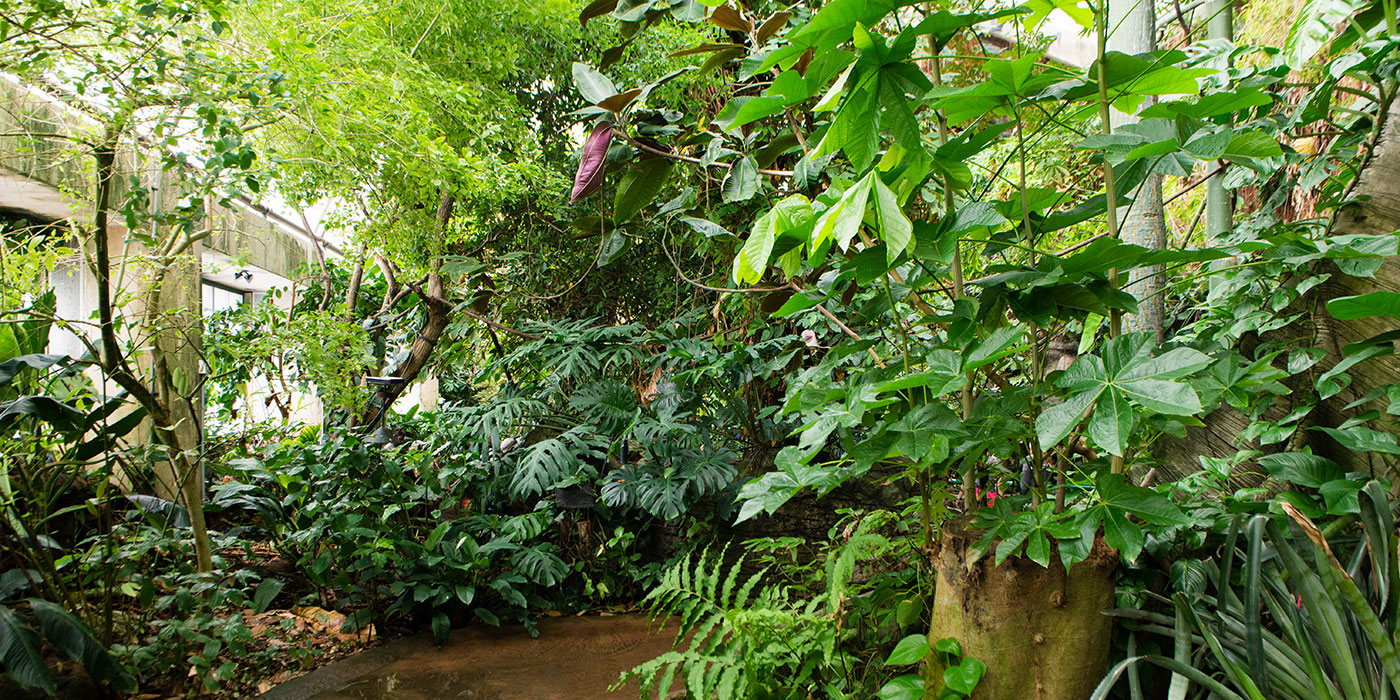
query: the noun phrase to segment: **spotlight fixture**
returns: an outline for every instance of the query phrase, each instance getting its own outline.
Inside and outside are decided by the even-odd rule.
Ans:
[[[243,279],[251,283],[253,276],[251,272],[245,269],[235,272],[234,277],[235,282],[236,280]]]

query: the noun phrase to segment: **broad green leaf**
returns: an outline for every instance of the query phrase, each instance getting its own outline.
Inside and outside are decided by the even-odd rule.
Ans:
[[[787,105],[787,101],[781,97],[761,96],[746,101],[726,119],[721,120],[717,118],[714,123],[722,130],[726,131],[749,124],[755,121],[783,112]]]
[[[1341,478],[1343,473],[1340,467],[1333,461],[1320,456],[1305,453],[1289,452],[1262,456],[1257,458],[1258,464],[1273,477],[1302,487],[1317,488],[1328,482]]]
[[[724,202],[742,202],[751,198],[758,192],[759,180],[758,167],[752,156],[746,155],[736,160],[731,167],[723,183],[721,192]]]
[[[824,142],[824,150],[833,151],[838,148],[843,151],[857,171],[863,170],[869,166],[877,152],[878,132],[876,117],[879,99],[878,94],[879,77],[877,72],[872,71],[866,74],[861,74],[850,95],[839,108]]]
[[[809,248],[815,250],[828,240],[834,239],[843,251],[847,248],[851,240],[855,237],[863,220],[868,200],[876,175],[872,172],[843,193],[842,197],[816,220]]]
[[[1097,400],[1103,388],[1070,395],[1063,403],[1046,408],[1036,419],[1035,426],[1038,441],[1041,449],[1047,451],[1066,438],[1081,421],[1085,413]]]
[[[270,577],[262,580],[255,590],[253,598],[253,608],[254,612],[259,613],[265,612],[276,597],[284,587],[284,583],[280,579]]]
[[[769,263],[774,243],[779,235],[807,225],[813,215],[810,202],[804,195],[794,194],[782,200],[756,221],[750,235],[734,262],[734,278],[736,282],[752,284],[759,280]]]
[[[965,658],[958,664],[944,670],[944,682],[945,686],[964,695],[971,695],[986,672],[987,668],[984,662],[974,658]]]
[[[579,93],[590,103],[596,105],[617,94],[618,90],[610,79],[592,67],[582,63],[575,62],[572,66],[572,74]]]
[[[829,89],[812,109],[815,112],[830,111],[836,109],[839,104],[840,98],[850,75],[855,68],[854,62],[844,70],[840,75],[837,80]]]
[[[445,645],[448,641],[451,628],[450,617],[444,612],[436,612],[431,620],[431,629],[435,642],[439,646]]]
[[[925,680],[917,674],[906,674],[892,679],[879,689],[876,696],[880,700],[920,700],[924,697],[925,689]]]
[[[1362,482],[1345,479],[1338,479],[1324,484],[1319,488],[1319,494],[1323,496],[1327,512],[1334,515],[1355,514],[1360,513],[1360,505],[1357,493],[1365,486]]]
[[[1379,316],[1394,318],[1400,318],[1400,293],[1380,291],[1360,295],[1336,298],[1327,301],[1327,310],[1335,318],[1341,320],[1349,320]]]
[[[1283,152],[1281,146],[1275,138],[1262,131],[1250,131],[1235,134],[1225,149],[1223,155],[1226,159],[1241,158],[1270,158],[1280,156]]]
[[[668,175],[675,161],[667,158],[658,157],[640,161],[635,166],[628,168],[618,185],[615,197],[613,212],[614,223],[621,224],[629,220],[652,201],[665,184]]]
[[[1118,456],[1124,455],[1133,424],[1133,416],[1131,407],[1126,399],[1117,392],[1110,391],[1097,402],[1089,420],[1087,432],[1091,440],[1111,454]]]
[[[926,636],[922,634],[913,634],[905,637],[899,641],[884,663],[885,666],[896,665],[908,665],[918,663],[924,659],[930,652],[930,647]]]
[[[1144,357],[1127,364],[1119,374],[1114,377],[1114,382],[1125,382],[1146,379],[1168,380],[1183,377],[1202,370],[1212,362],[1211,358],[1203,353],[1189,348],[1177,348],[1155,357]]]
[[[998,328],[990,333],[967,353],[964,365],[965,371],[972,371],[990,363],[1011,355],[1019,349],[1019,344],[1026,331],[1024,326],[1015,325]]]
[[[1202,412],[1203,408],[1195,391],[1188,385],[1173,381],[1150,379],[1141,379],[1114,384],[1118,392],[1147,408],[1158,413],[1169,415],[1187,416]]]
[[[1189,525],[1193,522],[1170,500],[1154,490],[1129,483],[1125,475],[1105,472],[1101,472],[1095,480],[1096,493],[1101,502],[1117,510],[1122,510],[1146,521],[1160,525]]]
[[[67,362],[70,358],[65,354],[29,354],[11,358],[0,363],[0,386],[4,386],[12,382],[15,376],[26,368],[37,370],[44,370],[56,365]]]
[[[887,259],[891,264],[905,251],[909,248],[912,241],[912,224],[904,214],[895,195],[880,178],[872,173],[874,188],[876,196],[875,209],[879,224],[879,236],[887,245]]]
[[[725,237],[738,237],[731,232],[719,225],[709,220],[692,217],[679,217],[679,221],[685,224],[695,231],[704,235],[708,238]]]
[[[1118,550],[1123,559],[1130,562],[1135,562],[1145,543],[1145,539],[1140,527],[1129,519],[1123,511],[1118,509],[1108,509],[1103,512],[1102,520],[1105,543]]]
[[[1361,452],[1372,452],[1395,455],[1400,455],[1400,444],[1395,435],[1359,426],[1354,426],[1345,430],[1330,428],[1319,428],[1344,447]]]

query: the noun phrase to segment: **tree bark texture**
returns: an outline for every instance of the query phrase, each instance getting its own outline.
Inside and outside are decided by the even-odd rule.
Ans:
[[[1206,418],[1204,427],[1188,429],[1185,439],[1165,437],[1158,443],[1157,456],[1163,461],[1163,476],[1167,478],[1199,470],[1198,455],[1222,457],[1234,454],[1237,449],[1298,450],[1306,447],[1337,462],[1347,471],[1358,471],[1393,480],[1399,475],[1379,456],[1345,449],[1324,433],[1306,427],[1334,427],[1372,408],[1380,412],[1374,426],[1400,436],[1400,423],[1387,412],[1387,396],[1347,410],[1347,406],[1380,385],[1400,383],[1400,357],[1393,355],[1369,359],[1350,368],[1351,384],[1335,396],[1318,404],[1289,443],[1267,446],[1241,443],[1239,437],[1248,425],[1248,418],[1230,409],[1217,410]],[[1400,292],[1400,256],[1386,258],[1372,277],[1353,277],[1342,273],[1332,262],[1324,262],[1317,271],[1331,276],[1299,298],[1288,311],[1304,315],[1297,323],[1262,338],[1245,336],[1239,350],[1249,356],[1253,345],[1268,339],[1295,340],[1323,349],[1327,355],[1311,369],[1286,381],[1298,394],[1312,393],[1315,380],[1343,358],[1342,347],[1397,328],[1397,321],[1383,316],[1342,321],[1332,318],[1325,308],[1326,300],[1378,291]],[[1330,235],[1362,234],[1383,235],[1400,231],[1400,124],[1395,115],[1400,112],[1399,101],[1391,105],[1371,157],[1363,166],[1349,202],[1334,214]],[[1248,486],[1260,483],[1261,477],[1239,474],[1232,485]],[[1286,397],[1267,417],[1277,419],[1293,407]]]
[[[452,306],[447,297],[444,278],[441,273],[441,257],[434,261],[425,282],[421,287],[414,289],[419,295],[425,308],[425,320],[409,350],[407,358],[395,368],[393,375],[403,380],[381,388],[359,424],[367,426],[377,425],[396,399],[413,383],[427,366],[437,345],[451,318]],[[455,199],[449,195],[442,198],[437,213],[437,225],[440,231],[446,228],[451,218]],[[389,283],[393,285],[392,276]]]
[[[168,382],[153,381],[157,389],[153,390],[135,371],[120,349],[113,314],[109,213],[115,176],[116,138],[110,137],[95,149],[96,185],[94,228],[94,275],[96,280],[101,351],[99,360],[105,374],[130,394],[146,412],[157,442],[166,448],[171,482],[165,486],[169,500],[183,501],[190,519],[198,570],[204,572],[212,571],[212,559],[203,510],[203,490],[198,478],[197,442],[187,440],[191,430],[189,411],[174,412]],[[168,375],[168,367],[158,351],[152,361],[152,369],[156,376],[163,371]]]
[[[1124,242],[1152,249],[1165,248],[1165,220],[1162,193],[1162,175],[1153,173],[1129,195],[1130,204],[1120,212],[1119,238]],[[1131,55],[1156,50],[1156,18],[1153,0],[1109,0],[1108,49]],[[1164,271],[1160,265],[1133,269],[1124,290],[1138,299],[1139,312],[1126,318],[1129,330],[1153,333],[1160,343],[1163,336],[1163,301]],[[1115,110],[1110,121],[1115,134],[1124,126],[1141,121],[1134,115],[1124,114]],[[1145,109],[1156,101],[1149,97],[1140,107]]]
[[[983,533],[967,528],[966,517],[948,522],[933,555],[935,592],[931,607],[930,644],[949,637],[959,641],[965,658],[976,658],[988,667],[972,696],[973,700],[1033,699],[1038,700],[1083,700],[1091,695],[1107,669],[1113,620],[1102,612],[1113,607],[1118,553],[1098,539],[1087,559],[1066,570],[1054,553],[1047,568],[1023,557],[1010,557],[997,566],[991,553],[969,565],[968,549]],[[934,656],[925,666],[926,685],[933,698],[941,687],[944,668]]]

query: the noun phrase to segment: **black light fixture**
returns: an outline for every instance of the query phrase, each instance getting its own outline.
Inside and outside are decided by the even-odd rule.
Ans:
[[[393,386],[403,382],[405,378],[390,376],[365,376],[364,380],[367,385],[374,386]]]
[[[368,437],[364,439],[365,444],[382,445],[392,444],[394,441],[393,433],[385,426],[381,425],[378,429]]]
[[[253,276],[251,272],[245,269],[243,269],[236,272],[233,277],[235,281],[242,279],[247,281],[251,283]]]
[[[591,491],[581,484],[574,484],[567,486],[555,488],[556,505],[561,509],[576,510],[592,509],[596,502],[596,497]]]
[[[381,446],[395,443],[394,433],[385,424],[385,418],[390,406],[386,404],[379,409],[377,419],[377,428],[362,440],[367,444],[377,445]],[[364,376],[364,381],[367,386],[380,388],[400,385],[405,381],[403,377],[385,376]]]

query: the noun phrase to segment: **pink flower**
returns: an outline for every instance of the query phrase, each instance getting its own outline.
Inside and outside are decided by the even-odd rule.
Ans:
[[[982,489],[974,487],[974,497],[978,499],[985,497],[987,500],[987,505],[990,506],[994,505],[996,499],[1002,496],[999,492],[992,490],[983,491]]]

